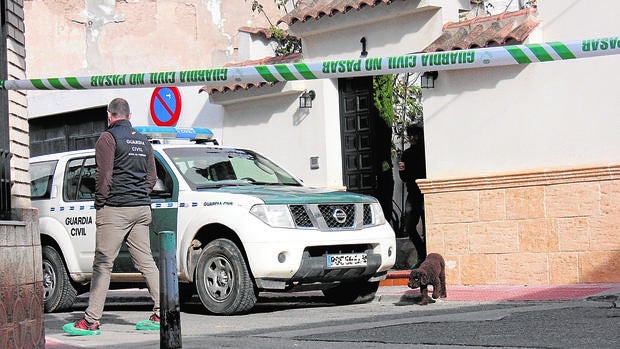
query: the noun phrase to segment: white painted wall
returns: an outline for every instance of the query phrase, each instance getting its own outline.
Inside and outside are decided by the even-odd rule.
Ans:
[[[309,186],[342,187],[340,149],[339,118],[325,118],[326,110],[338,105],[338,95],[322,96],[320,91],[332,85],[331,80],[303,81],[304,89],[317,91],[317,96],[311,109],[299,109],[299,93],[290,93],[279,96],[226,105],[223,126],[224,132],[222,136],[223,144],[251,148],[271,158],[302,179]],[[310,169],[310,157],[319,157],[319,169]]]
[[[534,63],[527,66],[515,66],[440,72],[435,89],[424,90],[424,107],[428,178],[436,179],[568,167],[606,164],[620,161],[620,114],[620,100],[616,97],[620,79],[616,73],[620,60],[618,55],[561,62]],[[617,19],[614,15],[620,10],[620,3],[604,1],[573,1],[554,0],[541,2],[538,15],[542,23],[530,38],[531,43],[573,39],[585,39],[617,35]]]
[[[113,98],[120,97],[127,99],[132,110],[132,125],[155,126],[150,114],[150,100],[155,87],[150,88],[138,88],[71,91],[49,91],[31,96],[29,100],[29,117],[32,118],[106,106]],[[208,103],[208,94],[198,92],[199,88],[195,86],[179,87],[182,104],[181,112],[177,126],[182,127],[206,127],[213,131],[217,139],[222,139],[222,124],[223,114],[221,106]]]
[[[426,8],[422,11],[416,7],[406,6],[409,2],[395,2],[388,6],[379,6],[372,8],[364,7],[357,14],[364,19],[358,21],[354,21],[359,18],[348,13],[335,15],[331,18],[326,18],[316,21],[312,19],[300,25],[309,32],[303,34],[304,59],[308,61],[322,59],[328,60],[335,59],[360,58],[362,47],[360,39],[365,36],[367,43],[368,57],[378,57],[389,55],[405,54],[420,51],[435,39],[444,22],[442,15],[438,8]],[[386,25],[387,20],[391,25]],[[300,31],[300,27],[295,30]]]
[[[260,59],[273,56],[274,51],[276,46],[275,42],[265,38],[260,34],[252,34],[241,30],[238,34],[237,44],[238,50],[236,62],[241,62],[251,60]]]

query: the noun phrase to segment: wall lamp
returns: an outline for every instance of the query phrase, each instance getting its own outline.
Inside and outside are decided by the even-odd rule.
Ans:
[[[422,74],[421,79],[421,88],[434,88],[435,86],[435,80],[437,80],[438,76],[438,71],[427,71]]]
[[[311,91],[306,91],[300,95],[299,100],[299,108],[312,108],[312,101],[316,98],[316,94],[314,90],[309,90]]]

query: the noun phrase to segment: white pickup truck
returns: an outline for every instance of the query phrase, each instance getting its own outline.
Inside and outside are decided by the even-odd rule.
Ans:
[[[395,262],[396,246],[394,231],[385,220],[379,203],[372,197],[347,192],[305,187],[302,182],[266,158],[252,151],[207,144],[199,140],[209,137],[210,131],[189,129],[169,130],[182,138],[193,138],[196,142],[153,144],[158,180],[151,197],[153,217],[151,246],[158,261],[158,231],[172,231],[176,233],[177,249],[176,254],[181,302],[197,292],[202,303],[208,312],[218,314],[237,314],[253,309],[260,291],[285,292],[321,290],[330,301],[340,304],[366,302],[373,299],[380,281]],[[94,199],[96,164],[93,150],[83,150],[33,157],[30,164],[32,204],[39,210],[44,279],[44,308],[46,312],[69,310],[77,295],[88,291],[95,246],[95,216]],[[111,288],[133,286],[145,281],[133,266],[127,251],[124,247],[114,265]],[[142,128],[146,135],[155,128]]]

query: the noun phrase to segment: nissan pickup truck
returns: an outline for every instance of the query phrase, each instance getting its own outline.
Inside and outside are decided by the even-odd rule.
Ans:
[[[176,235],[176,257],[181,303],[196,294],[208,312],[215,314],[237,314],[249,312],[255,305],[260,292],[288,292],[320,290],[331,303],[342,304],[367,302],[373,299],[380,283],[395,262],[396,245],[394,232],[384,217],[381,207],[375,198],[340,190],[308,187],[299,179],[267,158],[251,150],[210,144],[212,133],[209,129],[135,127],[152,139],[158,179],[151,196],[153,219],[151,227],[151,245],[156,261],[159,255],[158,232],[171,231]],[[90,149],[32,157],[30,165],[32,206],[38,208],[44,280],[44,311],[51,312],[70,310],[77,296],[88,291],[95,248],[95,211],[94,203],[96,170],[95,151]],[[111,288],[120,288],[144,284],[141,274],[134,268],[127,250],[123,247],[113,267]],[[157,139],[170,134],[176,140],[170,141]]]

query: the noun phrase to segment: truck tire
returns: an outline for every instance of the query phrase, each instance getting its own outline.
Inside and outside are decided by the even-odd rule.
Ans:
[[[45,312],[58,312],[70,310],[77,296],[77,290],[72,284],[60,254],[56,249],[50,246],[42,246],[42,253],[43,277],[43,288],[44,292],[43,299]]]
[[[374,282],[364,281],[359,281],[355,282],[345,282],[335,287],[323,290],[323,293],[330,302],[343,305],[344,304],[358,304],[367,303],[373,300],[378,289],[379,285],[379,281]]]
[[[225,239],[217,239],[207,244],[198,260],[196,273],[196,290],[203,305],[209,313],[228,315],[245,313],[254,307],[257,300],[256,290],[242,254],[238,248],[232,241]]]

